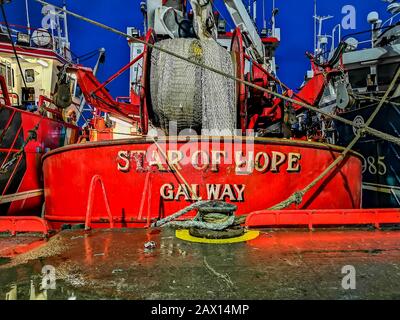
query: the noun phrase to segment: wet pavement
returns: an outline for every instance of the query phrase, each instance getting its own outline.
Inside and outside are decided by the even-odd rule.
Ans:
[[[36,289],[35,295],[39,293],[43,267],[54,266],[56,289],[47,290],[47,299],[266,299],[400,299],[400,231],[336,230],[305,231],[283,230],[264,230],[259,238],[245,243],[221,245],[190,243],[175,238],[173,230],[166,229],[159,233],[148,234],[145,230],[123,230],[64,231],[47,241],[19,238],[20,248],[24,245],[32,245],[26,253],[10,251],[10,244],[17,239],[0,238],[0,300],[14,290],[19,299],[29,299],[32,284]],[[343,277],[342,270],[343,266],[353,266],[356,273],[356,290],[345,290],[342,286]],[[145,243],[153,240],[157,247],[145,249]]]

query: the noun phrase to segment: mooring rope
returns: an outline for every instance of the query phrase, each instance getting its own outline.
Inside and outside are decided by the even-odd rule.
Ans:
[[[213,220],[213,222],[199,221],[198,214],[193,220],[175,221],[179,218],[193,210],[197,210],[212,204],[220,208],[227,205],[227,203],[223,202],[208,200],[201,200],[190,186],[186,179],[180,171],[179,168],[169,161],[168,157],[163,150],[154,137],[151,137],[154,143],[166,161],[172,172],[177,174],[186,187],[185,192],[190,199],[189,191],[192,195],[192,199],[195,199],[196,202],[190,205],[174,214],[160,220],[150,225],[152,228],[166,226],[176,228],[194,228],[218,231],[224,230],[235,224],[236,218],[233,214],[229,216],[221,214],[211,213],[207,214],[207,220]]]
[[[208,200],[206,201],[198,201],[175,213],[169,216],[155,222],[151,224],[151,227],[160,227],[177,219],[193,210],[198,209],[205,206],[209,204],[214,201]]]
[[[221,201],[207,200],[200,200],[171,215],[157,221],[151,224],[152,228],[169,226],[168,227],[189,229],[190,228],[204,229],[216,231],[222,231],[236,224],[237,224],[237,219],[234,214],[234,212],[237,208],[237,206]],[[198,213],[195,218],[191,220],[177,221],[176,220],[194,210],[200,210],[205,208],[208,207],[208,212]],[[225,214],[221,213],[215,213],[218,211],[225,212]]]
[[[225,216],[218,221],[214,222],[205,222],[196,220],[176,221],[170,222],[168,225],[169,227],[185,229],[195,228],[198,229],[203,229],[215,231],[221,231],[225,230],[235,224],[236,216],[232,215],[228,217]]]
[[[354,138],[341,154],[338,158],[337,158],[315,179],[308,185],[303,189],[294,193],[290,197],[278,204],[267,210],[281,210],[289,206],[294,203],[298,205],[301,204],[306,193],[308,192],[323,179],[330,173],[332,169],[339,165],[346,157],[348,154],[363,135],[364,131],[360,128]],[[369,126],[373,121],[379,112],[389,96],[398,80],[400,76],[400,67],[399,67],[394,78],[393,78],[391,83],[385,94],[377,107],[366,122],[366,126]]]

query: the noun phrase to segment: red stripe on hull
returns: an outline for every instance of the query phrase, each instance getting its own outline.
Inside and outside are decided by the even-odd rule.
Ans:
[[[69,62],[66,60],[51,49],[36,48],[32,47],[28,47],[16,46],[16,50],[18,54],[26,56],[41,58],[45,58],[57,60],[64,64]],[[13,48],[12,47],[10,43],[0,43],[0,53],[5,53],[14,54]]]

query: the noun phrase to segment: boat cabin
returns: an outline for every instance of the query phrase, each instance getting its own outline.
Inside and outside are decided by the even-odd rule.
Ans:
[[[71,58],[71,54],[67,46],[62,44],[60,39],[52,35],[45,29],[28,30],[18,31],[13,25],[10,29],[12,37],[12,41],[8,35],[7,27],[0,26],[0,74],[5,80],[10,100],[11,106],[25,110],[34,112],[38,110],[39,101],[42,101],[41,96],[51,100],[57,84],[59,72],[64,65],[69,62]],[[70,82],[70,90],[75,103],[79,103],[79,98],[76,77],[74,74],[69,74]],[[0,104],[6,104],[4,94],[0,94]],[[14,51],[14,47],[18,57],[18,62]],[[22,71],[21,76],[20,66]]]

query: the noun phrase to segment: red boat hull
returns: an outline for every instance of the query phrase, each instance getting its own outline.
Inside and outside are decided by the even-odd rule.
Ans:
[[[0,202],[0,215],[8,215],[12,216],[19,215],[40,215],[42,210],[43,198],[43,179],[41,169],[42,164],[41,159],[44,154],[49,151],[71,143],[75,143],[78,138],[79,128],[75,126],[51,119],[29,112],[15,108],[2,106],[0,110],[0,167],[12,159],[14,155],[18,152],[29,135],[29,131],[34,129],[39,122],[36,140],[31,140],[26,146],[22,155],[17,162],[8,169],[6,173],[0,174],[0,195],[3,199],[8,197],[12,198],[15,195],[26,194],[25,198],[21,200]],[[33,191],[33,196],[29,195]]]
[[[44,156],[43,163],[45,194],[45,217],[53,227],[58,228],[63,224],[85,223],[89,219],[94,227],[107,227],[111,225],[123,227],[143,227],[158,219],[172,214],[189,205],[196,199],[223,200],[234,203],[238,206],[237,214],[244,214],[272,207],[308,185],[341,154],[342,149],[321,144],[301,141],[258,138],[254,139],[236,138],[224,141],[219,139],[212,144],[206,144],[199,148],[199,143],[186,141],[173,142],[169,140],[159,141],[158,146],[144,138],[137,139],[91,143],[64,147],[50,152]],[[339,167],[326,177],[307,194],[300,206],[291,205],[288,209],[359,209],[361,202],[361,182],[362,163],[358,155],[350,154]],[[171,163],[178,172],[171,170]],[[193,191],[186,187],[188,183]]]

